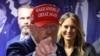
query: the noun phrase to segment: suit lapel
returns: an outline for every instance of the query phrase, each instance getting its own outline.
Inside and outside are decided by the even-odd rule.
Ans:
[[[26,40],[26,45],[27,47],[26,48],[28,52],[29,53],[35,51],[35,49],[36,45],[32,39],[32,37],[28,37],[30,38],[26,39],[27,41]]]

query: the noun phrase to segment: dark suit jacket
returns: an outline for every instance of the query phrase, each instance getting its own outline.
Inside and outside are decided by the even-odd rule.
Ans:
[[[17,35],[17,36],[13,38],[7,42],[6,48],[11,44],[15,42],[19,42],[20,40],[20,35]]]
[[[11,24],[9,32],[9,36],[8,34],[9,38],[7,40],[9,41],[10,40],[17,36],[21,33],[19,26],[17,22],[18,22],[17,19],[17,17],[14,17],[11,23]]]
[[[14,43],[10,45],[7,49],[6,56],[26,56],[24,55],[28,56],[32,56],[32,55],[35,50],[35,48],[36,46],[31,37],[29,37],[29,38],[23,41]],[[57,44],[57,48],[56,55],[59,56],[66,56],[65,52],[63,48],[62,46],[61,48],[61,46]]]
[[[88,24],[87,24],[87,42],[88,42],[92,44],[95,41],[98,36],[100,36],[100,31],[98,30],[98,19],[97,18],[96,12],[97,12],[97,6],[98,6],[96,2],[97,2],[97,0],[89,0],[89,13],[88,13]],[[99,28],[100,29],[100,27]],[[99,1],[99,0],[98,0]],[[100,25],[99,26],[100,26]],[[99,32],[98,32],[99,31]]]
[[[7,22],[4,26],[4,28],[3,28],[1,33],[0,31],[0,56],[5,56],[6,45],[7,41],[9,28],[10,24],[8,23]]]

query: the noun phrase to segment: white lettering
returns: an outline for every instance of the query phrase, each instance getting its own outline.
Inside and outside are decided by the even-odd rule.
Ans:
[[[39,17],[41,17],[48,16],[48,12],[41,12],[43,13],[39,13],[38,16]]]
[[[45,7],[41,7],[43,8],[37,8],[36,11],[37,12],[45,11]]]
[[[57,17],[57,14],[55,13],[51,13],[48,15],[55,17]]]
[[[36,12],[40,12],[47,11],[59,12],[59,9],[52,7],[43,7],[39,8],[36,8]]]

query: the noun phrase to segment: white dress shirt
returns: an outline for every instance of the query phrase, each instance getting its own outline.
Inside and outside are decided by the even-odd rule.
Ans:
[[[85,40],[86,40],[87,32],[87,28],[88,16],[88,4],[87,0],[85,0],[85,1],[81,3],[81,7],[82,15],[83,24],[83,28],[85,36]],[[76,9],[75,8],[75,13],[78,15],[77,11],[78,13],[79,2],[77,2]]]
[[[21,41],[28,38],[30,35],[29,34],[25,36],[24,37],[21,33],[20,37],[20,41]]]

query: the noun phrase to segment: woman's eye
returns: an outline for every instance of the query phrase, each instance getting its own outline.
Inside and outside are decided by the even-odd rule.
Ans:
[[[68,28],[68,26],[64,26],[64,28]]]
[[[75,26],[71,26],[71,28],[77,28]]]
[[[67,26],[67,25],[63,27],[67,29],[68,28],[75,29],[77,27],[73,26]]]

